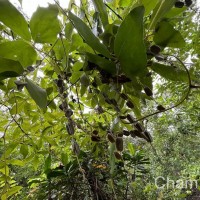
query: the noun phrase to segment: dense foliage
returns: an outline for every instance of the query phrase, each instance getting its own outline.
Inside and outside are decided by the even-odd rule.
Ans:
[[[23,9],[7,0],[0,0],[0,113],[0,131],[1,135],[0,146],[0,184],[1,199],[71,199],[75,200],[90,199],[102,200],[123,199],[176,199],[193,198],[199,194],[198,187],[179,187],[178,183],[169,188],[165,186],[167,178],[174,180],[195,180],[199,183],[200,172],[199,167],[199,122],[200,54],[200,32],[198,19],[199,13],[196,2],[189,0],[182,1],[172,0],[106,0],[78,1],[70,0],[67,9],[61,7],[58,0],[44,8],[39,6],[30,19],[23,13]],[[158,176],[164,177],[160,183],[162,187],[158,187],[155,181]]]

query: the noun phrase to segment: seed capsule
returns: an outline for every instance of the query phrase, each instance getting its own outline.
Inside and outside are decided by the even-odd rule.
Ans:
[[[122,93],[121,92],[120,96],[122,99],[127,100],[128,100],[128,96],[126,94]]]
[[[192,5],[192,0],[185,0],[185,5],[188,7]]]
[[[146,136],[147,140],[147,141],[151,143],[153,141],[152,137],[148,131],[144,131],[144,135]]]
[[[65,116],[68,118],[72,116],[73,115],[73,111],[71,109],[67,109],[65,112]]]
[[[108,133],[107,136],[108,140],[112,143],[116,142],[115,141],[114,135],[112,133]]]
[[[70,120],[69,121],[66,125],[66,129],[69,135],[73,135],[75,131],[74,128],[73,122],[74,121]]]
[[[98,135],[98,131],[97,130],[93,130],[93,135]]]
[[[134,108],[134,105],[129,99],[126,103],[127,106],[132,109]]]
[[[141,124],[139,123],[134,124],[135,128],[140,132],[143,132],[143,128]]]
[[[122,120],[127,118],[127,116],[119,116],[120,120],[121,118]]]
[[[160,47],[156,45],[152,45],[150,48],[150,51],[154,54],[156,55],[160,53],[161,49]]]
[[[165,109],[162,105],[158,105],[157,108],[157,110],[162,111],[166,110]]]
[[[153,96],[152,90],[148,87],[146,87],[148,86],[144,87],[144,91],[147,96]]]
[[[117,137],[116,140],[115,145],[116,143],[116,149],[119,151],[123,151],[123,141],[122,137]]]
[[[58,79],[57,81],[57,85],[59,88],[63,86],[63,80],[62,79]]]
[[[116,151],[115,150],[114,154],[116,158],[116,159],[121,160],[122,160],[122,157],[120,153]]]
[[[175,2],[175,7],[178,8],[182,8],[184,5],[184,3],[180,1],[176,1],[178,2]]]
[[[114,99],[110,99],[111,103],[115,106],[117,107],[118,106],[116,100]]]
[[[123,130],[123,135],[128,136],[130,135],[130,132],[126,130]]]
[[[99,142],[100,141],[100,137],[96,135],[92,135],[91,138],[92,141],[95,142]]]
[[[130,123],[134,123],[134,119],[132,115],[128,114],[127,115],[127,119],[128,119]]]

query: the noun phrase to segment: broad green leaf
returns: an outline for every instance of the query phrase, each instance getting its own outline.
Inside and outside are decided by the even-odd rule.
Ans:
[[[15,186],[11,188],[5,193],[1,196],[1,200],[7,200],[8,198],[9,197],[15,194],[24,187],[21,186]]]
[[[46,108],[47,104],[47,95],[46,90],[45,90],[41,88],[33,82],[27,78],[26,79],[27,85],[25,86],[33,100],[34,100],[39,107],[43,109],[44,108]]]
[[[116,74],[116,67],[115,63],[109,60],[104,58],[97,55],[92,54],[90,53],[86,53],[87,56],[89,61],[97,65],[102,69],[108,72],[109,73],[114,74],[112,75]]]
[[[166,18],[172,18],[181,14],[186,10],[187,10],[187,7],[185,6],[181,8],[177,8],[175,7],[170,10],[170,11],[166,13],[167,14],[163,16]]]
[[[160,22],[156,28],[155,34],[153,39],[156,44],[161,46],[164,47],[170,47],[179,48],[184,47],[185,43],[185,42],[180,32],[174,29],[174,28],[169,22],[163,21],[161,22]]]
[[[30,22],[30,27],[33,40],[38,43],[50,43],[55,42],[56,38],[57,40],[57,35],[60,31],[60,27],[58,17],[57,19],[58,14],[58,10],[56,6],[54,5],[49,5],[49,7],[47,8],[38,7],[38,8],[34,14],[33,14],[31,19]]]
[[[142,0],[142,2],[145,8],[145,16],[150,14],[150,13],[155,7],[158,1],[156,0]]]
[[[134,145],[132,143],[128,143],[128,150],[129,150],[131,155],[134,156],[134,155],[136,151]]]
[[[50,171],[51,167],[51,156],[50,155],[46,158],[44,168],[44,172],[47,173]]]
[[[173,66],[156,63],[152,63],[154,64],[151,67],[151,69],[157,73],[161,76],[167,79],[174,81],[188,82],[188,77],[186,71],[176,68],[173,67]]]
[[[143,19],[144,9],[143,5],[138,7],[134,8],[126,17],[122,23],[117,33],[115,41],[114,48],[115,53],[119,60],[121,69],[129,78],[133,78],[134,77],[143,71],[146,67],[147,59],[146,54],[146,50],[143,39]]]
[[[68,163],[68,154],[66,153],[62,153],[61,156],[61,160],[63,164],[63,165],[67,165]]]
[[[101,20],[104,27],[106,27],[107,24],[108,26],[108,17],[105,4],[104,5],[103,0],[92,0],[94,5],[95,5],[96,8],[100,15]]]
[[[151,23],[150,21],[149,29],[154,29],[157,23],[158,22],[162,19],[167,12],[173,7],[176,1],[177,0],[160,0],[154,10],[153,14],[151,18]]]
[[[0,80],[1,80],[11,77],[16,77],[23,73],[24,69],[23,68],[19,62],[3,58],[0,58]]]
[[[4,167],[0,169],[0,172],[7,176],[9,176],[10,169],[9,168],[6,164],[6,167],[4,164]]]
[[[24,144],[21,144],[20,151],[20,152],[23,156],[23,158],[26,158],[28,154],[28,145]]]
[[[24,164],[26,163],[20,160],[13,159],[11,160],[7,160],[7,163],[13,165],[22,166],[26,165]]]
[[[37,56],[37,54],[33,47],[26,42],[21,40],[16,40],[18,41],[11,41],[3,43],[0,44],[0,57],[17,61],[19,61],[22,66],[25,67],[26,67],[33,64],[36,60]]]
[[[69,12],[68,16],[73,23],[75,27],[79,33],[83,38],[85,41],[89,46],[103,55],[107,57],[110,57],[110,52],[108,50],[92,32],[88,26],[79,18],[71,12]]]
[[[4,23],[7,26],[15,33],[22,37],[24,39],[29,41],[31,40],[31,36],[28,27],[28,25],[25,19],[21,13],[7,0],[0,0],[0,21]]]
[[[90,81],[88,77],[85,73],[83,73],[80,78],[80,83],[81,81],[82,86],[88,87],[90,83]]]

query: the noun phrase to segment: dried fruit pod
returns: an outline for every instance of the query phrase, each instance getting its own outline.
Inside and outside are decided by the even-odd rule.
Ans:
[[[146,136],[147,140],[147,141],[151,143],[153,141],[152,137],[148,131],[144,131],[144,135]]]
[[[127,100],[128,100],[128,96],[126,94],[122,93],[121,92],[120,96],[122,99]]]
[[[117,137],[115,142],[116,146],[116,149],[119,151],[123,151],[123,138],[121,137]]]
[[[26,82],[22,82],[17,80],[13,82],[16,84],[17,88],[17,90],[21,91],[24,87],[25,86],[28,84]]]
[[[131,137],[135,138],[137,135],[137,137],[141,137],[141,132],[140,132],[137,130],[132,130],[130,131]]]
[[[134,105],[129,99],[126,103],[127,106],[132,109],[134,108]]]
[[[105,102],[109,104],[112,104],[111,100],[109,98],[105,98]]]
[[[115,106],[117,107],[118,105],[115,99],[110,99],[111,103]]]
[[[121,118],[122,120],[127,118],[127,116],[119,116],[120,120]]]
[[[162,105],[158,105],[157,108],[157,110],[161,111],[165,111],[165,109]]]
[[[116,159],[121,160],[122,160],[122,156],[119,152],[115,151],[114,154]]]
[[[145,85],[144,90],[145,94],[148,96],[153,96],[152,90],[148,87],[146,86]]]
[[[182,8],[184,5],[184,3],[180,1],[176,1],[175,3],[175,7],[178,8]]]
[[[144,130],[141,124],[139,123],[135,123],[134,125],[136,129],[140,132],[144,132],[142,131]]]
[[[119,137],[123,137],[123,132],[117,132],[117,136]]]
[[[69,135],[73,135],[75,131],[74,128],[73,121],[70,119],[68,123],[66,125],[66,129]]]
[[[115,141],[114,135],[112,133],[108,132],[107,136],[108,140],[112,143],[116,142]]]
[[[99,142],[100,141],[100,137],[97,135],[92,135],[91,138],[92,141],[95,142]]]
[[[60,106],[59,104],[59,108],[63,111],[63,105],[61,104]]]
[[[59,88],[63,86],[63,80],[62,79],[58,79],[57,81],[57,85]]]
[[[134,119],[132,115],[128,114],[127,113],[127,118],[130,123],[134,123]]]
[[[161,49],[160,47],[156,45],[152,45],[151,47],[150,45],[150,51],[154,54],[156,55],[160,53]]]
[[[72,150],[74,154],[78,155],[80,152],[80,148],[78,144],[74,139],[72,142]]]
[[[185,5],[188,7],[192,5],[192,0],[185,0]]]
[[[98,131],[97,130],[93,130],[92,134],[93,132],[93,135],[98,135]]]
[[[71,109],[67,109],[65,112],[65,116],[68,118],[72,116],[73,115],[73,111]]]
[[[123,130],[123,135],[128,136],[130,135],[130,132],[126,130]]]

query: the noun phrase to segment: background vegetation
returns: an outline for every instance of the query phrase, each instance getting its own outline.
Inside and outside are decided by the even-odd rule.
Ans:
[[[200,45],[199,12],[196,1],[156,0],[108,0],[77,1],[69,0],[68,9],[62,8],[57,0],[46,8],[39,7],[30,19],[23,13],[22,7],[16,7],[7,0],[0,0],[0,131],[1,135],[0,142],[0,187],[1,199],[70,199],[74,200],[91,199],[102,200],[123,199],[153,200],[160,199],[199,199],[199,187],[188,187],[182,188],[178,183],[173,187],[166,188],[166,181],[161,182],[163,189],[156,187],[155,178],[160,176],[174,180],[199,180],[200,175],[199,144],[200,128],[199,124],[200,114],[199,92],[200,84]]]

